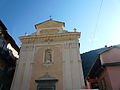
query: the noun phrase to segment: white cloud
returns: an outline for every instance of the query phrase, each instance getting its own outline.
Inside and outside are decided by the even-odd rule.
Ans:
[[[99,41],[99,39],[100,38],[96,37],[95,36],[94,41]]]

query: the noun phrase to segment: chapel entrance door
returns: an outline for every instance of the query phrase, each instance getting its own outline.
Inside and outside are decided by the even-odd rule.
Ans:
[[[39,88],[39,90],[56,90],[53,88]]]
[[[56,83],[58,80],[54,78],[49,75],[48,74],[47,72],[45,75],[41,77],[37,80],[34,81],[38,84],[37,86],[37,90],[56,90]]]

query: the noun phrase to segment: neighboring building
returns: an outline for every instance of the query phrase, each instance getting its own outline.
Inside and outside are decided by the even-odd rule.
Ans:
[[[16,61],[18,56],[19,48],[16,44],[12,37],[8,34],[7,29],[4,24],[3,24],[1,20],[0,21],[0,90],[10,90],[11,85],[15,69]]]
[[[119,79],[120,73],[120,45],[114,45],[116,46],[107,47],[99,49],[84,53],[85,54],[81,54],[81,56],[83,64],[84,76],[86,83],[87,88],[99,88],[101,90],[120,90],[120,77]]]
[[[84,79],[83,74],[81,61],[79,49],[79,41],[80,33],[75,30],[74,31],[76,32],[69,32],[63,29],[65,25],[65,23],[51,20],[49,20],[42,23],[35,25],[37,31],[31,35],[20,37],[22,44],[20,52],[20,56],[16,71],[15,72],[14,80],[12,84],[11,90],[77,90],[83,88],[84,88]]]

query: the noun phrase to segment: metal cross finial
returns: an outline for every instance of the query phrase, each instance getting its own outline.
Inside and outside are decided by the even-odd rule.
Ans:
[[[52,16],[48,16],[50,17],[50,20],[52,20]]]

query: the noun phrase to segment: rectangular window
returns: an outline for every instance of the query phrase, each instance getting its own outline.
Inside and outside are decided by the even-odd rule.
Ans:
[[[100,81],[100,90],[107,90],[105,78],[102,78]]]

